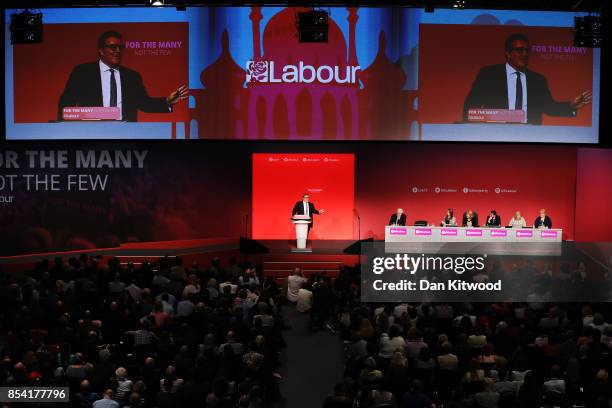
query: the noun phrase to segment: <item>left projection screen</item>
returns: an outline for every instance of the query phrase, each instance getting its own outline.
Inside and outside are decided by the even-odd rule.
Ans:
[[[290,219],[292,210],[296,202],[301,200],[304,193],[308,193],[317,210],[325,209],[325,215],[314,215],[314,226],[309,235],[309,239],[353,239],[354,203],[354,154],[309,154],[257,153],[252,156],[253,169],[252,176],[252,233],[254,239],[295,239],[295,229]]]

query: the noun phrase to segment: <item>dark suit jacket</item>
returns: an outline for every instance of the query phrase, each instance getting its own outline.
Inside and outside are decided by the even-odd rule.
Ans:
[[[103,106],[103,99],[99,63],[97,61],[76,66],[71,73],[58,104],[58,120],[62,120],[62,111],[64,107],[87,106]],[[164,97],[156,98],[149,97],[144,86],[141,75],[137,72],[121,65],[118,69],[120,74],[122,101],[122,119],[128,121],[137,121],[137,110],[152,113],[167,113],[171,111]]]
[[[549,227],[547,228],[552,228],[552,223],[551,218],[547,215],[546,214],[544,221],[544,226]],[[539,228],[541,225],[542,224],[540,216],[539,216],[535,219],[534,224],[534,228]]]
[[[391,217],[389,223],[389,225],[393,225],[395,224],[403,226],[407,225],[406,224],[406,216],[405,214],[401,214],[401,215],[398,222],[397,217],[397,213],[393,213]]]
[[[473,83],[470,91],[464,102],[463,120],[467,122],[468,108],[475,108],[508,109],[508,89],[505,63],[485,67],[480,70]],[[553,99],[545,77],[533,71],[527,70],[525,74],[527,87],[527,123],[534,124],[542,124],[542,113],[554,116],[574,116],[575,113],[570,106],[570,102],[558,102]]]
[[[490,219],[490,217],[487,217],[486,226],[495,226],[499,227],[501,224],[501,218],[499,215],[495,215],[495,220],[491,222]]]
[[[474,212],[473,211],[472,223],[472,227],[479,227],[478,218],[478,214]],[[467,226],[467,214],[465,213],[464,212],[462,222],[462,226]]]
[[[298,215],[304,215],[304,212],[303,201],[298,201],[294,206],[292,212],[292,216],[297,214]],[[313,218],[312,215],[316,214],[320,214],[319,213],[315,208],[314,204],[311,202],[308,203],[309,207],[309,214],[311,215],[311,220],[310,225],[312,226],[313,222]]]

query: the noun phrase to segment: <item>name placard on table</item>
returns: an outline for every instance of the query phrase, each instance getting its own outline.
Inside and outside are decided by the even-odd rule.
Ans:
[[[460,242],[510,242],[543,241],[562,242],[562,229],[539,229],[497,228],[431,227],[399,226],[387,226],[385,233],[385,242],[451,242],[455,241]]]

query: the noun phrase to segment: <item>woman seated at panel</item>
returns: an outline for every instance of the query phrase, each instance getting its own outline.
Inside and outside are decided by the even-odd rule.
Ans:
[[[520,211],[516,211],[514,217],[511,218],[509,223],[508,226],[514,228],[525,228],[526,226],[526,222],[524,218],[521,215]]]
[[[454,227],[457,226],[456,220],[453,214],[453,210],[450,208],[448,208],[446,214],[444,218],[441,222],[442,227],[446,226],[450,226]]]

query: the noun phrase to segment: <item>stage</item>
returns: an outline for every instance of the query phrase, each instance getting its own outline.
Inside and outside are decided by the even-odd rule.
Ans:
[[[163,257],[180,257],[187,268],[195,263],[203,267],[209,266],[214,258],[219,258],[223,265],[228,265],[232,259],[239,263],[249,263],[262,266],[263,277],[273,276],[280,279],[288,275],[298,266],[307,275],[324,272],[327,276],[335,277],[342,266],[355,266],[360,256],[345,254],[344,250],[356,241],[332,240],[319,240],[307,243],[313,251],[308,253],[293,253],[291,249],[295,247],[295,240],[266,240],[256,241],[269,251],[265,253],[257,253],[247,246],[241,251],[240,238],[211,238],[205,239],[162,241],[135,243],[126,243],[113,248],[88,249],[60,252],[41,253],[6,257],[0,257],[0,271],[15,272],[34,269],[35,264],[45,259],[53,260],[58,257],[65,259],[77,258],[83,254],[97,258],[100,265],[105,266],[111,258],[117,257],[122,265],[132,264],[139,265],[145,262],[154,262]]]

